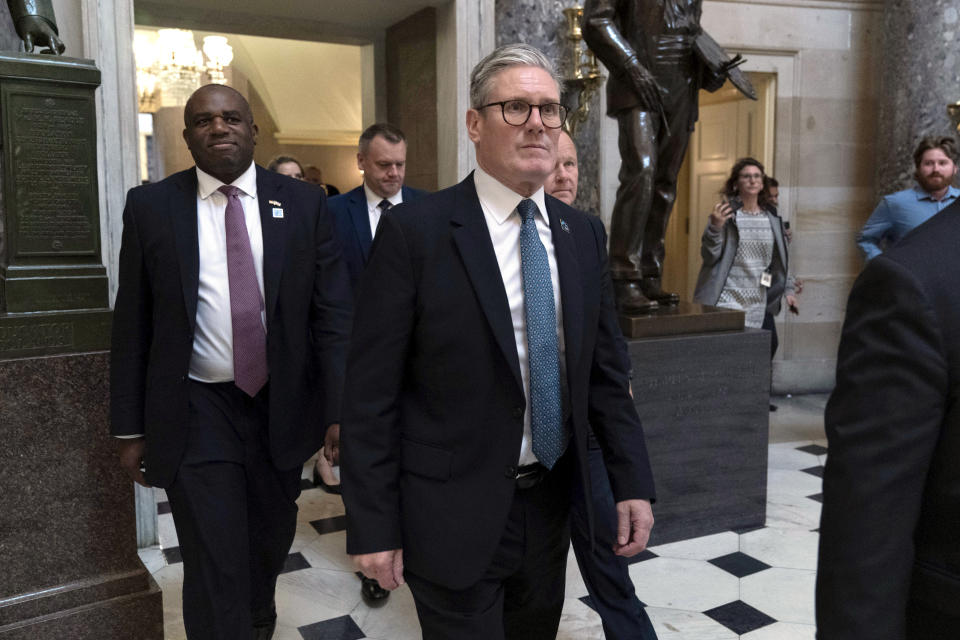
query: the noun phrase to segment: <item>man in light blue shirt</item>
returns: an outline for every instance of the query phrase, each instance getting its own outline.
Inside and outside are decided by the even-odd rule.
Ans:
[[[881,242],[890,247],[913,229],[954,202],[960,194],[960,190],[950,184],[958,172],[956,143],[953,137],[941,137],[931,136],[922,139],[914,153],[916,170],[915,175],[918,185],[883,197],[881,201],[857,236],[857,244],[863,251],[868,261],[882,252]]]

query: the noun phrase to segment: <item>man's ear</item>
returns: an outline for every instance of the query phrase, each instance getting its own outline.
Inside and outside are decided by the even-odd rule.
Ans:
[[[363,164],[363,154],[359,152],[357,154],[357,167],[360,172],[364,171]]]
[[[482,129],[482,115],[475,109],[471,108],[466,111],[466,126],[469,137],[472,142],[477,143],[479,140]]]
[[[251,123],[251,127],[253,134],[253,139],[255,146],[257,143],[257,141],[259,130],[256,124],[255,123]]]

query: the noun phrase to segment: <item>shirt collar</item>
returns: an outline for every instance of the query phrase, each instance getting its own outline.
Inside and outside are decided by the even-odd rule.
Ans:
[[[247,170],[230,184],[238,188],[245,194],[249,196],[256,197],[257,193],[256,180],[256,170],[255,165],[252,161]],[[198,185],[198,192],[201,198],[205,200],[214,192],[226,183],[224,183],[196,166]]]
[[[365,194],[367,203],[369,208],[373,208],[378,206],[380,202],[385,199],[374,193],[364,182],[363,187]],[[386,199],[394,206],[402,203],[402,187],[394,195]]]
[[[960,196],[960,189],[950,184],[947,191],[941,201],[945,201],[949,199],[954,199]],[[920,187],[915,185],[914,190],[917,200],[928,200],[933,201],[931,195]]]
[[[479,200],[484,209],[492,216],[498,225],[502,225],[516,209],[517,206],[525,197],[515,192],[498,181],[487,173],[482,168],[477,167],[474,174],[474,180]],[[537,205],[539,214],[548,225],[549,223],[546,213],[544,190],[542,186],[528,198]]]

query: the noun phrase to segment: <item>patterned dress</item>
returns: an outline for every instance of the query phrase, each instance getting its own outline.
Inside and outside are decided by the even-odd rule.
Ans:
[[[768,216],[764,213],[759,215],[743,213],[742,209],[737,211],[736,222],[739,234],[739,242],[733,263],[716,306],[744,311],[746,315],[745,325],[754,328],[761,328],[767,304],[767,288],[761,285],[761,277],[772,261],[774,249],[774,237]]]

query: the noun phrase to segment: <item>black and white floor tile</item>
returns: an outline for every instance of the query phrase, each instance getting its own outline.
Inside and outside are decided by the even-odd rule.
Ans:
[[[632,579],[661,640],[723,640],[739,638],[750,640],[814,640],[814,589],[823,467],[827,453],[823,436],[822,413],[825,397],[778,398],[779,412],[771,414],[771,443],[769,447],[767,526],[746,531],[733,531],[657,546],[637,557],[629,568]],[[412,640],[420,637],[413,601],[406,586],[394,592],[383,606],[370,609],[361,598],[359,581],[345,553],[345,523],[342,500],[306,483],[299,501],[300,512],[296,538],[278,584],[277,601],[279,620],[275,640]],[[141,555],[164,592],[165,637],[169,640],[185,639],[181,617],[182,565],[173,522],[162,491],[157,491],[161,546],[142,550]],[[603,639],[601,621],[593,609],[571,552],[568,564],[566,600],[558,640]]]

